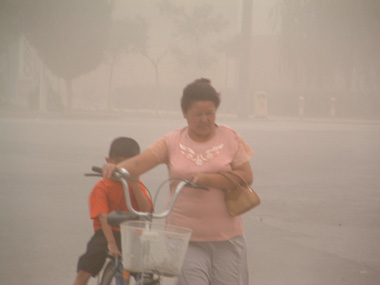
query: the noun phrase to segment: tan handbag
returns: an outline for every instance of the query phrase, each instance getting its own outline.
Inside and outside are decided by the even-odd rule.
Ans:
[[[232,182],[236,186],[231,190],[227,191],[225,195],[225,200],[228,212],[231,216],[235,216],[240,215],[259,205],[260,203],[260,199],[251,186],[246,182],[244,178],[237,173],[233,171],[228,171],[230,172],[218,173],[220,174]]]

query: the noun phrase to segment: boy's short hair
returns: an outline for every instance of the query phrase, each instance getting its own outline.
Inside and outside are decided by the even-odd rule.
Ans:
[[[134,156],[140,153],[140,149],[139,145],[134,139],[126,137],[121,137],[114,139],[113,142],[112,141],[109,152],[109,158],[112,159],[116,159],[121,157],[125,158],[129,158]]]

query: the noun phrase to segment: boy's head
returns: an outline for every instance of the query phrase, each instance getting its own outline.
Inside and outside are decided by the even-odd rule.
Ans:
[[[115,139],[114,139],[110,146],[108,162],[117,163],[134,156],[140,153],[140,148],[138,144],[134,139],[126,137],[120,137]]]

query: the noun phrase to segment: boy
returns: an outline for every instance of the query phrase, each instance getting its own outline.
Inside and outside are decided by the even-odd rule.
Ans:
[[[77,277],[73,285],[86,284],[91,276],[96,276],[103,266],[106,258],[107,249],[112,256],[116,256],[120,255],[120,228],[111,228],[107,222],[107,215],[112,211],[124,210],[128,212],[125,200],[124,192],[122,184],[118,181],[111,179],[102,179],[96,184],[91,193],[89,198],[90,216],[93,220],[94,234],[88,243],[86,252],[79,259],[77,269]],[[113,141],[110,147],[109,156],[106,160],[109,163],[116,164],[140,153],[140,148],[137,142],[131,138],[119,137]],[[133,208],[139,211],[147,212],[151,212],[153,208],[152,202],[145,188],[140,180],[138,181],[128,181],[129,191]]]

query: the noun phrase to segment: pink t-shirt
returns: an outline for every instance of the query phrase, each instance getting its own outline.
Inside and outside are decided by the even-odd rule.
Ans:
[[[214,173],[228,171],[248,161],[254,154],[252,150],[244,141],[240,135],[227,126],[218,126],[214,137],[209,141],[202,143],[193,141],[189,136],[187,127],[170,132],[149,147],[150,151],[155,155],[159,162],[167,164],[170,178],[191,178],[195,173],[204,172],[210,172]],[[243,228],[241,216],[232,217],[228,214],[224,200],[224,194],[222,190],[210,187],[209,191],[191,188],[185,188],[180,194],[172,212],[167,219],[167,223],[192,229],[191,241],[222,241],[243,234]],[[171,194],[173,194],[176,185],[174,181],[171,186]]]

